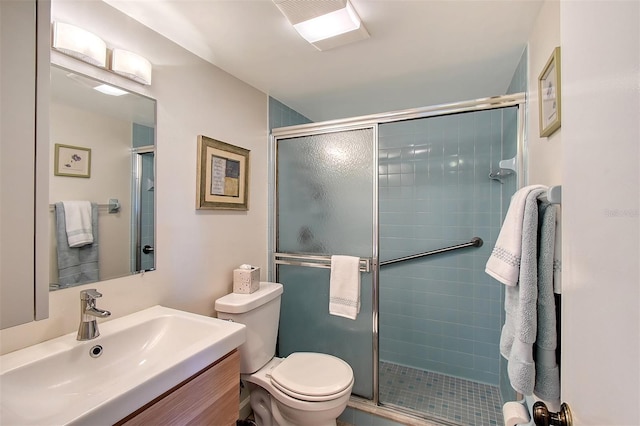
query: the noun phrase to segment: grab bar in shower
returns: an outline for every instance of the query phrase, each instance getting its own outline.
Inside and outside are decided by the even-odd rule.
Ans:
[[[316,255],[302,254],[280,253],[274,253],[274,263],[277,264],[299,266],[322,268],[331,268],[331,255]],[[367,258],[360,258],[360,272],[371,272],[371,259]]]
[[[469,242],[434,250],[426,252],[390,260],[380,262],[379,266],[383,266],[420,258],[452,251],[469,247],[481,247],[483,244],[483,240],[478,237],[474,237]]]

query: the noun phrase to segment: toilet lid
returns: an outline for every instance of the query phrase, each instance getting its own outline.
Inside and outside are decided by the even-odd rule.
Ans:
[[[287,357],[276,367],[271,372],[271,383],[285,393],[295,398],[313,401],[328,400],[353,384],[353,372],[350,366],[344,361],[331,355],[315,353],[293,353]]]

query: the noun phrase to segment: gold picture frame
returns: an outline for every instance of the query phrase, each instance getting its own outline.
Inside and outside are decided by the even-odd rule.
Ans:
[[[62,144],[55,144],[54,167],[54,176],[60,176],[90,178],[91,172],[91,149],[87,148]]]
[[[199,134],[198,139],[196,209],[248,210],[249,168],[249,150],[210,138]]]
[[[538,81],[539,122],[540,137],[548,137],[561,127],[561,88],[560,47],[556,47],[539,76]]]

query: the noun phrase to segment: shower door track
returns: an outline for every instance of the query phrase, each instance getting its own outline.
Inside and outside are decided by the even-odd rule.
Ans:
[[[304,136],[373,127],[374,131],[374,170],[377,170],[378,156],[378,124],[478,111],[507,108],[514,106],[518,107],[517,122],[517,187],[521,188],[527,184],[527,152],[525,148],[525,116],[526,92],[512,94],[403,110],[368,115],[271,129],[271,142],[269,155],[271,160],[270,180],[272,189],[273,205],[277,206],[277,194],[275,177],[277,160],[277,139]],[[373,221],[373,245],[371,261],[373,307],[372,309],[373,357],[373,397],[370,404],[380,407],[379,392],[379,275],[380,265],[378,256],[379,250],[378,205],[378,187],[376,182],[374,192]],[[272,261],[269,272],[272,277],[276,276],[276,268],[277,214],[271,217],[272,229],[269,256]]]

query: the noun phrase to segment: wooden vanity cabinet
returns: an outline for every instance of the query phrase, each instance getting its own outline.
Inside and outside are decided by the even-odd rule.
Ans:
[[[225,426],[235,425],[239,411],[239,398],[240,364],[238,351],[234,350],[222,358],[139,409],[115,425],[145,425],[192,425]]]

